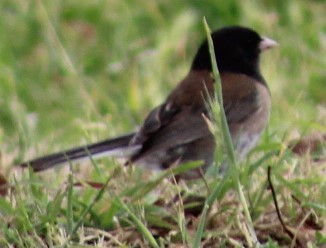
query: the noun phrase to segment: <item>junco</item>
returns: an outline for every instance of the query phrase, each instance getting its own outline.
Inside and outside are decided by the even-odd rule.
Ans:
[[[41,157],[20,164],[24,167],[29,166],[35,171],[41,171],[61,164],[86,158],[90,156],[94,157],[105,156],[121,156],[127,159],[126,164],[140,164],[151,170],[160,170],[190,161],[204,161],[201,168],[205,170],[213,162],[216,145],[214,137],[208,127],[207,120],[210,116],[207,106],[207,99],[214,96],[214,80],[212,76],[212,69],[207,40],[201,44],[195,56],[188,74],[170,94],[164,103],[155,108],[151,111],[138,131],[134,133],[88,145]],[[269,119],[271,100],[270,92],[259,68],[259,53],[273,47],[278,43],[268,38],[263,37],[251,29],[238,26],[232,26],[223,28],[212,33],[217,63],[221,78],[224,109],[234,145],[239,157],[245,156],[256,144]],[[192,170],[183,174],[183,178],[194,178],[200,175],[199,170]]]

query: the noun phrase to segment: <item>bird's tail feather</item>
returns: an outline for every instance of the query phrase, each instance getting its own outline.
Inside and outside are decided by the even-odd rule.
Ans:
[[[56,166],[62,164],[67,163],[71,161],[79,161],[89,157],[96,158],[107,156],[124,157],[129,157],[141,149],[141,145],[129,146],[129,143],[134,134],[130,134],[112,139],[106,140],[96,143],[79,147],[56,153],[37,158],[20,164],[20,166],[25,167],[29,166],[35,171],[42,171]]]

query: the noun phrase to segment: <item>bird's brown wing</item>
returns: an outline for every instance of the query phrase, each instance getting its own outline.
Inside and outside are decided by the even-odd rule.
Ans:
[[[134,137],[131,142],[132,145],[137,144],[142,144],[147,141],[148,138],[156,137],[157,133],[161,133],[166,128],[170,130],[172,128],[178,129],[177,125],[181,125],[183,130],[191,130],[191,127],[185,127],[184,123],[190,126],[192,121],[195,123],[199,120],[203,122],[202,112],[206,112],[206,106],[205,97],[208,93],[213,96],[214,88],[213,86],[214,82],[212,77],[208,71],[191,71],[179,84],[171,93],[168,97],[165,103],[152,110],[145,120],[141,128]]]
[[[207,160],[204,147],[198,147],[196,142],[203,144],[211,144],[209,151],[209,155],[214,154],[215,144],[213,135],[210,131],[207,123],[207,119],[205,118],[202,110],[196,109],[186,106],[180,111],[173,115],[165,125],[161,125],[157,130],[149,135],[147,132],[147,139],[143,142],[143,146],[140,152],[131,158],[131,162],[138,162],[148,164],[153,167],[154,166],[158,168],[167,167],[173,162],[178,159],[182,162],[193,160]],[[190,147],[197,147],[198,152],[194,151],[190,155]]]
[[[149,137],[163,126],[170,121],[170,120],[179,110],[175,108],[170,108],[170,107],[167,103],[163,103],[165,104],[160,105],[152,110],[146,118],[143,124],[140,129],[134,136],[130,142],[130,145],[134,145],[143,144]]]

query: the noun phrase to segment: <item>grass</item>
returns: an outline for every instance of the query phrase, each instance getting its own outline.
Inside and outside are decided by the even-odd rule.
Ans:
[[[260,144],[240,167],[239,176],[258,239],[268,247],[291,246],[292,240],[282,231],[267,183],[267,167],[272,166],[272,179],[283,218],[305,245],[315,248],[325,243],[325,230],[315,226],[325,221],[326,201],[325,162],[316,162],[315,154],[294,155],[288,147],[289,141],[315,132],[326,133],[325,51],[326,19],[324,13],[325,1],[235,1],[176,1],[172,2],[135,0],[131,1],[41,1],[5,0],[0,3],[1,14],[0,31],[0,136],[1,150],[0,181],[7,180],[12,188],[8,195],[0,199],[0,247],[7,247],[79,247],[101,247],[194,246],[198,241],[205,247],[231,247],[250,243],[251,239],[235,189],[235,182],[208,174],[206,180],[174,184],[171,170],[151,176],[137,168],[122,168],[117,161],[106,159],[38,174],[13,167],[21,160],[128,132],[139,125],[151,108],[161,103],[170,91],[186,74],[197,47],[205,36],[202,20],[205,15],[212,30],[232,23],[251,27],[281,43],[278,48],[263,54],[261,63],[263,74],[269,85],[273,99],[273,108],[270,123],[261,140]],[[206,222],[199,222],[204,202],[214,189],[218,189],[217,197],[207,211]],[[199,165],[191,162],[172,172],[176,174]],[[88,181],[108,184],[103,190],[89,186]],[[198,235],[198,227],[202,227],[202,232]]]

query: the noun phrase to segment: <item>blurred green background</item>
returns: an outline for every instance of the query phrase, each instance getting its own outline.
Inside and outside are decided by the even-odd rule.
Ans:
[[[7,167],[20,160],[71,146],[101,139],[133,130],[153,107],[163,101],[172,88],[185,76],[198,46],[205,36],[202,20],[205,15],[212,30],[228,25],[238,24],[256,29],[260,33],[278,41],[281,46],[277,48],[262,55],[262,72],[270,87],[273,98],[273,109],[268,134],[264,138],[278,140],[316,130],[326,130],[326,26],[326,1],[288,0],[239,1],[235,0],[221,1],[212,0],[174,1],[121,0],[65,1],[1,0],[0,6],[0,141],[3,167]]]

